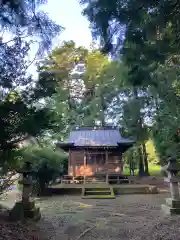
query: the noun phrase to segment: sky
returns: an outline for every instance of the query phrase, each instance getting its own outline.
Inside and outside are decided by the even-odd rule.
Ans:
[[[49,14],[49,17],[57,23],[65,28],[65,30],[60,34],[59,39],[60,41],[67,40],[65,41],[71,40],[75,41],[78,46],[82,45],[88,48],[92,40],[91,33],[91,32],[89,28],[89,23],[87,19],[83,16],[81,14],[82,7],[78,2],[78,0],[49,0],[47,4],[42,7],[43,10]]]
[[[91,43],[92,43],[92,38],[88,20],[81,14],[82,8],[83,7],[79,4],[78,0],[48,0],[48,3],[45,4],[40,7],[40,9],[47,13],[51,19],[64,28],[64,29],[53,41],[53,48],[54,48],[62,42],[64,41],[68,41],[73,40],[76,44],[76,46],[83,46],[87,48],[89,48]],[[36,53],[38,49],[38,45],[34,44],[31,48],[28,58],[30,62],[33,60]],[[33,63],[28,69],[27,72],[34,75],[35,79],[37,76],[36,68],[34,64]],[[7,32],[3,36],[4,40],[7,41],[11,39],[12,35]]]
[[[89,48],[92,41],[92,38],[88,20],[81,14],[82,8],[79,3],[78,0],[48,0],[48,3],[42,6],[41,7],[42,10],[48,14],[51,19],[64,28],[64,29],[53,41],[53,48],[54,48],[62,42],[64,41],[68,41],[73,40],[76,44],[78,46],[83,46],[87,48]],[[29,61],[30,61],[35,58],[34,57],[36,52],[37,52],[38,47],[37,45],[33,45],[30,52],[29,57]],[[34,64],[33,63],[28,69],[29,73],[34,75],[35,79],[37,76],[36,68]]]

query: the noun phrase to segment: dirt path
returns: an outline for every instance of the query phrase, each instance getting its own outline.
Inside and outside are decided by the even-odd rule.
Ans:
[[[161,210],[160,205],[164,202],[164,198],[168,196],[165,194],[159,194],[157,195],[123,195],[111,200],[82,200],[80,196],[62,196],[50,197],[42,199],[38,202],[41,208],[42,218],[38,225],[38,227],[48,240],[76,240],[82,233],[88,229],[91,229],[88,231],[77,240],[84,240],[99,239],[108,240],[108,239],[115,240],[180,240],[180,216],[168,217],[164,216]],[[12,195],[10,200],[6,199],[6,204],[12,204]]]
[[[46,200],[42,200],[40,204],[43,217],[39,225],[42,230],[48,233],[48,239],[59,240],[59,239],[68,240],[75,240],[87,229],[93,227],[93,229],[89,231],[80,238],[83,240],[98,239],[125,240],[142,240],[146,239],[151,240],[167,240],[180,239],[180,217],[164,217],[159,206],[164,202],[165,193],[160,195],[128,195],[120,196],[113,200],[83,200],[79,197],[55,197]]]

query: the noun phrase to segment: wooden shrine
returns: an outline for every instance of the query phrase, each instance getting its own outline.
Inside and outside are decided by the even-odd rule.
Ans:
[[[89,177],[101,175],[116,174],[122,174],[123,170],[123,166],[122,155],[125,151],[133,145],[134,141],[121,137],[119,130],[111,127],[104,128],[84,128],[78,129],[71,131],[67,142],[58,142],[56,147],[60,148],[69,153],[68,164],[68,175],[74,177],[78,177],[80,176],[85,177]]]

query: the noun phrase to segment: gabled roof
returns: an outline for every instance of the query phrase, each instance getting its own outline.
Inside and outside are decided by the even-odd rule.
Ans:
[[[83,147],[87,146],[89,147],[102,146],[117,147],[121,144],[133,145],[134,141],[129,139],[123,138],[121,136],[119,130],[115,129],[77,129],[79,130],[75,130],[71,131],[68,139],[66,143],[66,144],[70,144],[76,147],[77,146]]]

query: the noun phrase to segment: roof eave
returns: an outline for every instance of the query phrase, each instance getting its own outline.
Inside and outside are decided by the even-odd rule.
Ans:
[[[64,150],[68,150],[70,148],[74,147],[74,143],[70,142],[72,143],[68,142],[58,142],[57,141],[56,146]]]
[[[132,140],[128,140],[130,141],[123,141],[116,143],[119,145],[117,146],[124,145],[132,145],[136,142]]]
[[[135,142],[136,141],[130,140],[127,142],[118,142],[118,145],[121,150],[122,153],[126,152],[130,147],[132,147]]]

